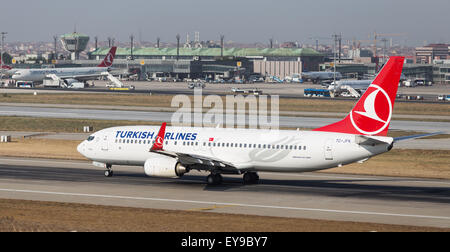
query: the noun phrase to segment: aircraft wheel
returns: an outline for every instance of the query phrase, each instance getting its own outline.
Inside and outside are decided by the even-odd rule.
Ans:
[[[107,177],[112,177],[113,175],[113,171],[111,170],[105,170],[104,174],[106,178]]]
[[[222,175],[217,173],[218,174],[211,174],[207,176],[207,181],[208,185],[217,185],[222,183],[223,179]]]
[[[255,172],[246,172],[243,177],[244,183],[247,184],[255,184],[259,182],[259,175]]]

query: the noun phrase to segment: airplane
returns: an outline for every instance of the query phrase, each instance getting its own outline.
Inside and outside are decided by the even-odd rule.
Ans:
[[[335,83],[334,81],[327,87],[330,92],[334,93],[335,96],[341,95],[343,93],[347,93],[354,97],[359,98],[367,89],[372,83],[374,79],[370,79],[366,80],[337,80]],[[400,79],[400,81],[405,80],[406,76],[402,73]]]
[[[12,79],[19,81],[30,81],[38,83],[42,83],[46,79],[53,75],[62,80],[69,83],[90,80],[95,79],[101,76],[104,76],[103,73],[108,71],[111,66],[112,66],[116,51],[117,47],[112,47],[109,52],[105,57],[103,61],[96,67],[88,67],[66,68],[58,68],[36,69],[19,69],[12,75]]]
[[[222,174],[243,174],[243,181],[247,184],[259,183],[259,171],[272,172],[305,172],[339,167],[356,162],[363,162],[374,156],[390,151],[396,141],[422,137],[438,133],[395,138],[387,137],[404,57],[391,57],[367,90],[347,116],[341,121],[309,131],[256,129],[239,129],[188,127],[168,127],[165,122],[160,126],[126,126],[107,128],[94,133],[77,146],[78,153],[93,161],[94,165],[106,168],[104,175],[108,177],[113,175],[112,165],[127,165],[142,166],[145,174],[149,176],[172,178],[178,178],[192,170],[196,170],[209,172],[206,181],[208,185],[222,184],[223,179]]]
[[[305,81],[310,80],[315,84],[320,82],[323,81],[327,81],[334,80],[334,77],[335,73],[333,72],[303,72],[301,75],[303,80]],[[342,74],[340,72],[336,72],[336,80],[338,80],[342,78]]]

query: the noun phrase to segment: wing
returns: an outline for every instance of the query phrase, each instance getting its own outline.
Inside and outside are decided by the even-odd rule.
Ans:
[[[168,151],[163,148],[166,126],[167,125],[164,121],[159,131],[155,141],[153,145],[149,151],[155,153],[172,157],[176,159],[183,165],[191,169],[213,171],[219,171],[220,173],[235,174],[241,174],[244,169],[240,169],[231,163],[221,160],[199,155],[178,152]]]

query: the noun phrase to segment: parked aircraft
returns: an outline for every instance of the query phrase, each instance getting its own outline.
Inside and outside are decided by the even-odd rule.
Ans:
[[[66,68],[57,68],[35,69],[21,69],[16,71],[12,76],[13,79],[17,81],[31,81],[37,83],[41,83],[47,78],[58,78],[65,81],[69,82],[78,82],[95,79],[99,77],[104,75],[103,73],[108,71],[111,66],[112,66],[116,51],[117,47],[112,47],[109,52],[101,63],[96,67],[88,67]]]
[[[331,81],[335,79],[338,80],[342,78],[342,74],[339,72],[333,73],[335,72],[303,72],[302,74],[302,78],[304,81],[311,80],[314,84],[319,83],[323,81]],[[334,77],[336,74],[336,78]]]

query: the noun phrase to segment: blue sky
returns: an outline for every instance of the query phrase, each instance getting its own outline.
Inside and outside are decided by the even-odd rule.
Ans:
[[[178,32],[184,41],[187,31],[194,37],[194,31],[199,31],[202,40],[218,40],[220,34],[224,34],[227,40],[242,42],[260,42],[267,43],[271,37],[278,41],[293,41],[313,43],[311,37],[319,37],[330,38],[333,33],[342,33],[345,39],[368,39],[369,33],[404,33],[406,36],[394,37],[394,42],[406,43],[410,45],[421,45],[425,42],[450,42],[449,18],[450,0],[379,0],[375,1],[351,0],[276,0],[166,0],[162,1],[126,0],[119,1],[113,0],[75,0],[71,1],[61,0],[44,0],[34,1],[16,0],[1,2],[0,30],[9,32],[7,41],[51,41],[53,35],[72,32],[75,25],[78,31],[103,40],[110,36],[119,41],[127,41],[131,33],[138,39],[141,35],[142,40],[155,41],[157,37],[161,37],[162,41],[174,41]]]

